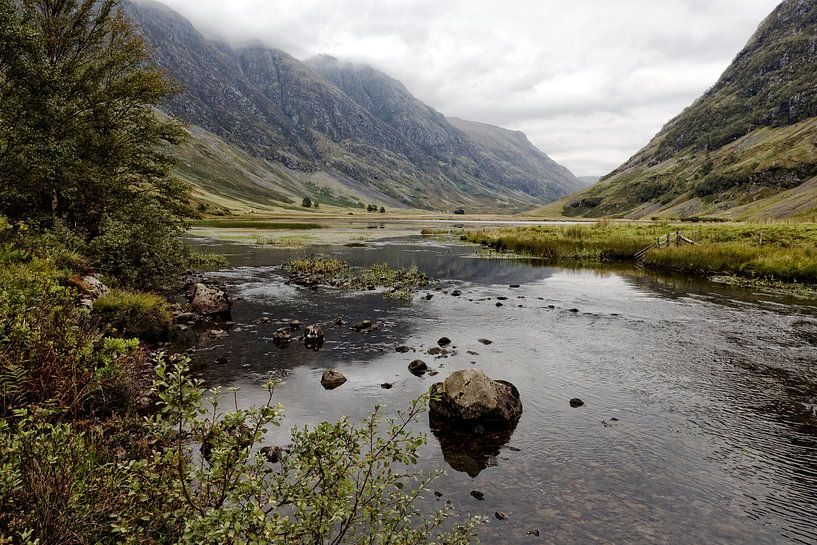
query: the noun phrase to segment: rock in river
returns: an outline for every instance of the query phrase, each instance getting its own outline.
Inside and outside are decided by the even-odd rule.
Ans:
[[[584,403],[581,399],[577,398],[574,398],[569,401],[570,406],[573,408],[577,408],[581,407],[585,404]]]
[[[446,347],[450,345],[452,341],[447,337],[442,337],[437,341],[438,346],[442,347]]]
[[[273,342],[277,347],[282,348],[287,347],[292,340],[292,332],[290,328],[279,328],[273,335]]]
[[[418,359],[411,362],[408,367],[409,371],[413,374],[417,376],[421,376],[425,374],[428,370],[427,364],[423,361]]]
[[[324,388],[328,390],[332,390],[337,388],[344,384],[348,380],[343,374],[338,371],[334,369],[329,369],[324,372],[321,379],[321,383]]]
[[[318,324],[313,324],[306,328],[303,339],[306,347],[315,350],[320,349],[324,343],[325,339],[325,334],[323,328]]]
[[[197,313],[208,316],[226,314],[230,312],[232,305],[226,293],[220,289],[206,285],[202,283],[196,283],[194,289],[191,305],[191,309]]]
[[[453,372],[443,383],[436,383],[431,387],[432,400],[430,404],[431,413],[452,421],[474,424],[505,424],[517,422],[523,410],[519,392],[513,384],[499,380],[492,380],[481,370],[472,368]]]

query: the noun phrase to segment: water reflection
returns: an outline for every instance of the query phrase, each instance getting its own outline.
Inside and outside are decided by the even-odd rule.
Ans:
[[[485,427],[481,426],[464,428],[452,425],[444,419],[432,412],[429,416],[429,427],[439,444],[444,461],[454,470],[468,474],[472,478],[477,477],[484,469],[497,465],[497,459],[502,448],[509,443],[517,425],[517,420],[507,425]]]

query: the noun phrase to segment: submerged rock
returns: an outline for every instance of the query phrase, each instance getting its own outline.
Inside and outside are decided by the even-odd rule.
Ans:
[[[446,347],[450,345],[451,345],[452,341],[447,337],[441,337],[437,342],[438,346],[442,347]]]
[[[324,372],[321,379],[321,383],[324,388],[328,390],[332,390],[337,388],[344,384],[348,380],[343,374],[338,371],[334,369],[329,369]]]
[[[516,422],[523,412],[520,396],[516,387],[509,382],[491,379],[481,370],[472,368],[453,372],[443,383],[436,383],[431,387],[432,399],[430,407],[432,413],[450,420],[473,424],[483,423],[494,424],[506,424]]]
[[[418,359],[411,362],[408,367],[409,371],[413,374],[417,376],[421,376],[425,374],[428,370],[427,364],[423,361]]]
[[[585,404],[584,403],[581,399],[577,398],[574,398],[569,401],[570,406],[573,408],[577,408],[581,407]]]

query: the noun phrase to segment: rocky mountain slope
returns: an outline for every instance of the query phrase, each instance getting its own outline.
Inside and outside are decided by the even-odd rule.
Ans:
[[[644,217],[681,218],[695,216],[709,216],[738,219],[777,218],[811,218],[817,215],[817,49],[817,3],[809,0],[785,0],[768,17],[715,85],[687,109],[668,123],[646,147],[592,188],[542,209],[541,215]]]
[[[522,209],[554,200],[583,186],[579,180],[530,144],[525,137],[489,140],[472,136],[473,131],[458,128],[438,112],[416,99],[401,83],[371,68],[345,64],[324,56],[304,64],[285,52],[260,45],[233,47],[204,38],[183,16],[152,0],[141,0],[126,5],[127,13],[141,27],[154,60],[186,89],[167,104],[164,111],[193,125],[197,148],[219,141],[211,155],[229,145],[250,157],[268,164],[260,168],[271,175],[261,180],[282,195],[310,195],[325,189],[344,196],[339,202],[373,201],[393,206],[438,209],[461,207],[473,210]],[[218,192],[218,184],[209,183],[206,193]],[[188,166],[196,155],[201,159],[206,154],[196,153],[186,158]],[[200,180],[200,173],[187,179]]]

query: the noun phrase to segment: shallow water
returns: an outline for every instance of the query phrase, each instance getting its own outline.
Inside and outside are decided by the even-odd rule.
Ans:
[[[231,333],[224,339],[199,339],[196,363],[208,385],[240,386],[243,403],[262,402],[259,386],[269,373],[286,372],[286,382],[275,395],[287,410],[282,427],[268,437],[271,444],[287,444],[288,427],[347,415],[360,420],[379,402],[395,412],[451,371],[476,365],[493,378],[509,380],[520,389],[525,411],[507,445],[474,452],[444,451],[432,434],[420,465],[427,469],[446,468],[448,475],[433,485],[462,512],[490,517],[481,532],[483,543],[747,543],[817,543],[817,308],[803,303],[691,279],[626,269],[604,271],[564,269],[531,262],[475,258],[476,249],[417,237],[374,243],[365,248],[325,247],[297,251],[226,244],[197,239],[192,244],[229,255],[232,267],[213,275],[226,281],[235,300]],[[311,253],[334,255],[360,265],[386,261],[398,267],[414,264],[441,283],[433,299],[399,303],[376,294],[302,289],[287,285],[280,265],[292,257]],[[281,351],[272,344],[272,333],[291,319],[324,324],[328,340],[319,352],[308,351],[298,342]],[[336,391],[326,391],[318,384],[323,368],[340,369],[350,380]],[[421,354],[445,335],[453,340],[457,354],[441,360]],[[418,378],[408,373],[407,363],[419,357],[441,372],[437,377]],[[355,333],[348,325],[362,319],[383,320],[385,327],[369,334]],[[586,406],[574,410],[567,402],[579,396]],[[472,489],[486,493],[481,503],[468,495]],[[396,353],[396,345],[412,346],[417,352]],[[443,293],[455,287],[464,293],[460,298]],[[509,514],[508,521],[493,518],[496,510]],[[342,327],[331,323],[339,315],[348,322]],[[382,382],[394,382],[393,390],[381,390]],[[488,347],[477,341],[483,337],[494,341]],[[429,432],[425,419],[418,428]],[[538,528],[539,538],[526,532]],[[508,297],[497,308],[497,297]]]

